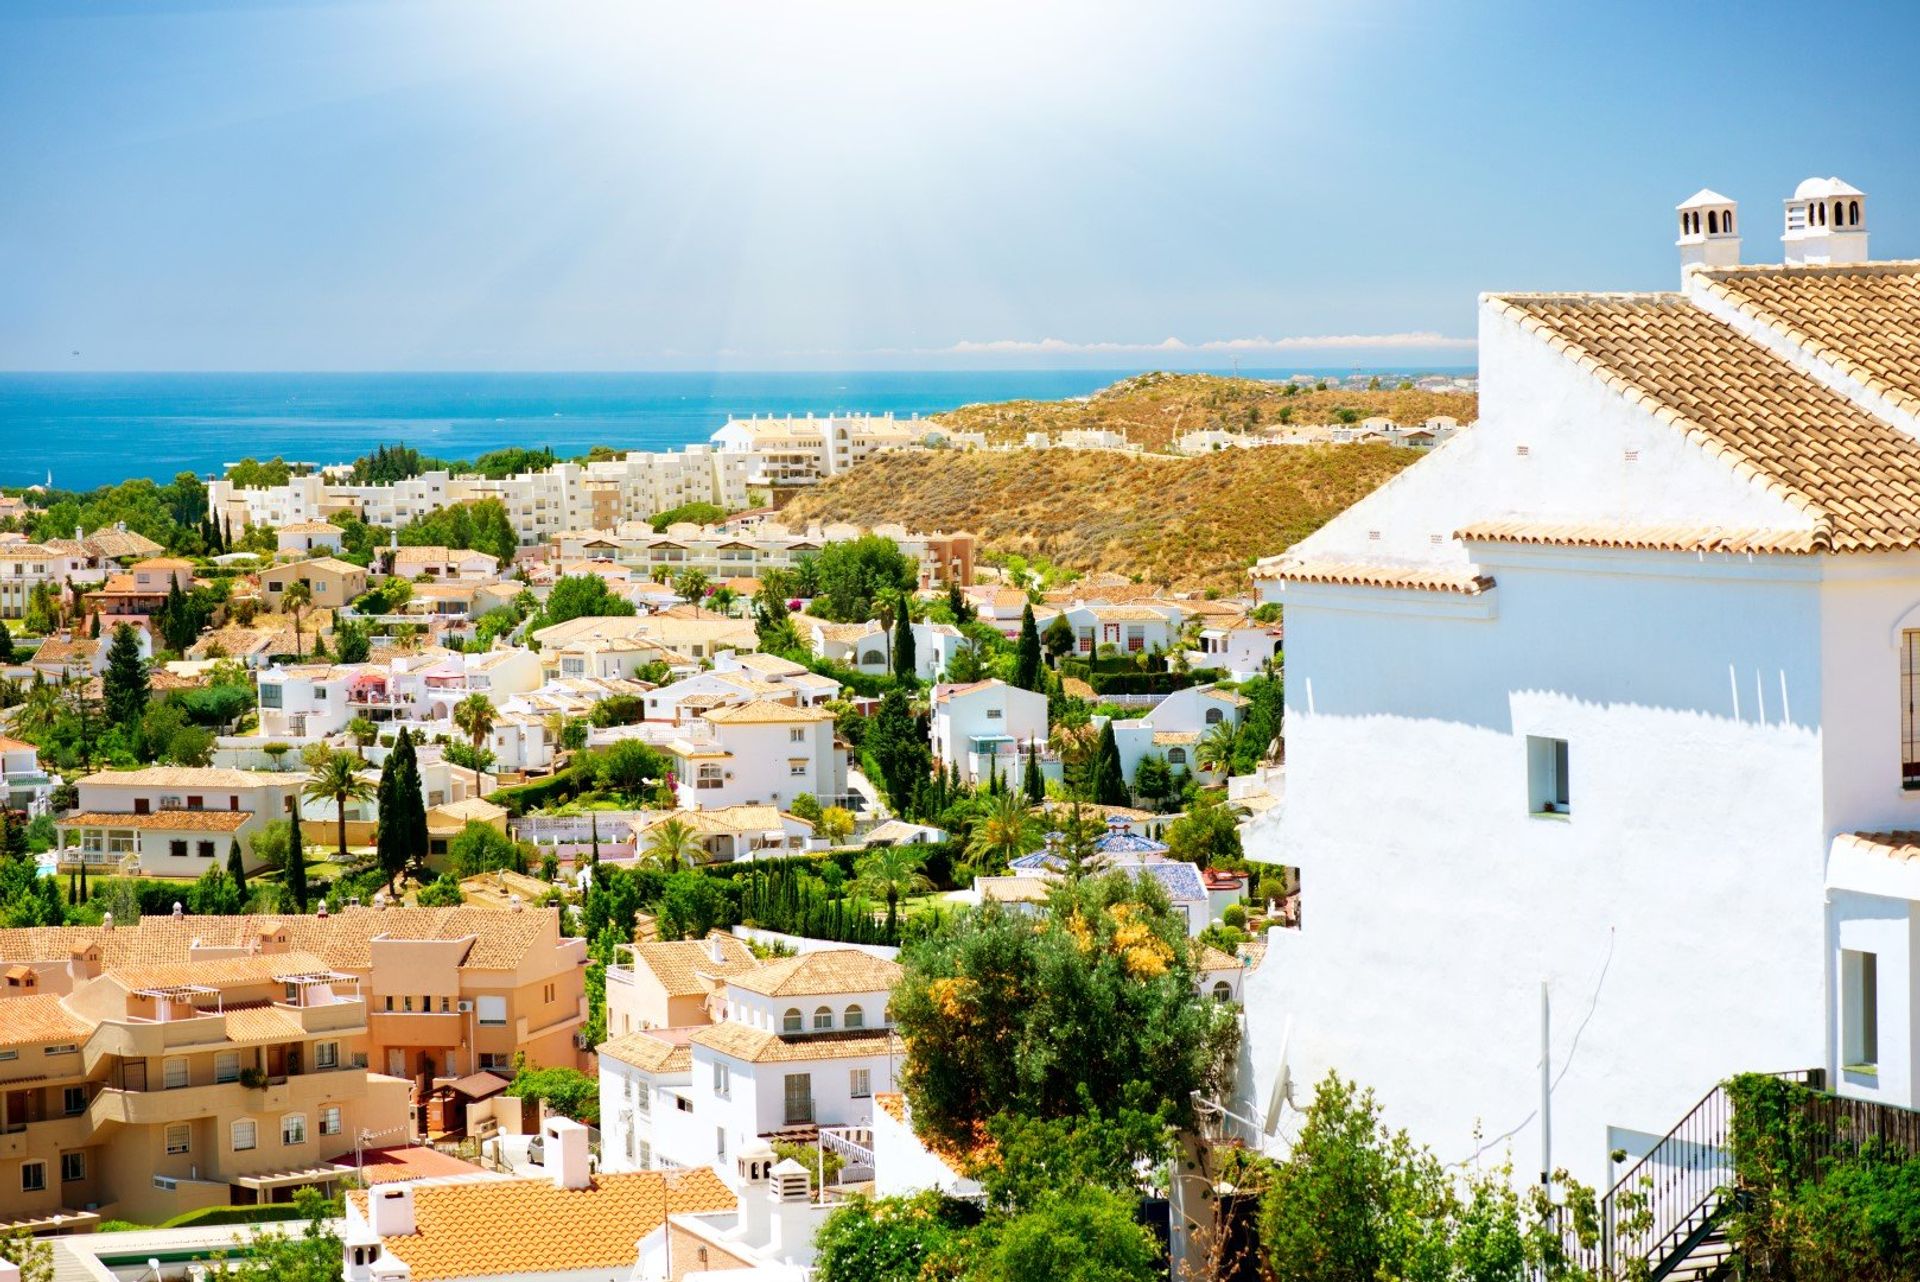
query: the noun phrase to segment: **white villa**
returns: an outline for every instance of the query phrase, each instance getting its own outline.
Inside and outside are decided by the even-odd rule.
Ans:
[[[1047,697],[994,678],[971,683],[940,685],[933,688],[930,735],[933,757],[942,767],[958,764],[962,780],[969,783],[985,779],[996,770],[1002,779],[1018,780],[1030,744],[1038,753],[1046,753],[1049,723]]]
[[[1679,208],[1682,289],[1666,294],[1488,294],[1480,304],[1481,420],[1286,553],[1255,568],[1266,599],[1285,602],[1288,646],[1286,800],[1248,827],[1249,856],[1299,867],[1304,929],[1272,931],[1266,961],[1248,980],[1250,1107],[1303,1106],[1329,1069],[1378,1088],[1391,1117],[1451,1161],[1511,1147],[1522,1170],[1553,1164],[1604,1187],[1621,1171],[1609,1154],[1642,1155],[1721,1080],[1740,1071],[1821,1068],[1841,1093],[1912,1107],[1920,1011],[1920,698],[1920,262],[1867,262],[1865,196],[1837,180],[1809,180],[1785,203],[1786,264],[1740,266],[1734,202],[1707,191]]]

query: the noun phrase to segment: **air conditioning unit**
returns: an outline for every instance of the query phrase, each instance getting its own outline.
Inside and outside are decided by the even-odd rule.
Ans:
[[[461,1000],[457,1002],[457,1012],[463,1014],[472,1013],[475,1004],[470,1000]]]

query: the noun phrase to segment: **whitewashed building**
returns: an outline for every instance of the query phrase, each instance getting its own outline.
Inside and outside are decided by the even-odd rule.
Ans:
[[[1864,196],[1836,180],[1813,180],[1786,203],[1787,266],[1739,266],[1734,203],[1720,197],[1679,207],[1682,289],[1668,294],[1489,294],[1480,303],[1481,419],[1257,573],[1265,596],[1287,607],[1286,801],[1249,830],[1249,855],[1300,869],[1303,929],[1272,932],[1265,962],[1248,980],[1250,1105],[1266,1108],[1283,1073],[1297,1107],[1330,1068],[1378,1088],[1391,1116],[1450,1160],[1511,1146],[1523,1170],[1552,1162],[1604,1187],[1619,1170],[1609,1153],[1642,1154],[1718,1082],[1738,1071],[1825,1068],[1841,1092],[1911,1106],[1920,1009],[1920,865],[1904,857],[1920,821],[1920,325],[1920,263],[1865,262]]]
[[[1018,779],[1029,747],[1045,752],[1049,729],[1047,696],[992,678],[972,683],[936,686],[933,691],[930,735],[933,757],[943,767],[957,763],[963,782],[981,781],[996,771],[1002,779]]]

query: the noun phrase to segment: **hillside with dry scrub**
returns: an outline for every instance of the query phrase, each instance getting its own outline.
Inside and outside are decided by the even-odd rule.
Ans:
[[[780,517],[792,525],[810,521],[897,522],[918,530],[972,530],[987,549],[1041,556],[1080,572],[1107,570],[1174,587],[1246,588],[1246,570],[1256,558],[1281,552],[1417,459],[1421,453],[1382,445],[1240,448],[1191,458],[1078,450],[902,451],[883,454],[794,498]]]
[[[1245,431],[1282,426],[1299,427],[1383,415],[1406,425],[1444,414],[1466,425],[1477,417],[1476,395],[1388,389],[1375,391],[1317,390],[1264,381],[1205,374],[1149,373],[1124,379],[1083,399],[1055,401],[1016,401],[970,405],[938,414],[940,421],[958,430],[985,432],[993,444],[1020,444],[1029,432],[1055,433],[1070,429],[1102,429],[1123,432],[1132,444],[1154,451],[1167,451],[1172,440],[1187,432],[1206,429]]]

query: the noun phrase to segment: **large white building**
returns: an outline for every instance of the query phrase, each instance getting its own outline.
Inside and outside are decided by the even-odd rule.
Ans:
[[[1642,1154],[1716,1084],[1737,1071],[1823,1068],[1842,1093],[1912,1106],[1920,1038],[1920,864],[1907,831],[1920,829],[1920,352],[1920,263],[1865,262],[1864,196],[1836,180],[1810,180],[1786,204],[1787,265],[1739,266],[1735,205],[1709,191],[1679,208],[1682,290],[1665,294],[1488,294],[1480,304],[1481,420],[1255,574],[1287,613],[1286,802],[1249,827],[1249,856],[1300,868],[1303,928],[1278,932],[1248,986],[1250,1104],[1265,1109],[1283,1070],[1297,1107],[1330,1069],[1378,1088],[1392,1118],[1451,1160],[1510,1147],[1523,1171],[1541,1154],[1543,986],[1553,1163],[1604,1187],[1620,1170],[1609,1153]]]
[[[835,476],[883,450],[919,445],[933,425],[915,419],[897,420],[891,415],[833,415],[822,417],[810,415],[732,419],[709,438],[715,450],[752,459],[747,471],[748,484],[776,487],[807,485]]]
[[[241,489],[223,477],[208,482],[209,514],[238,530],[251,523],[278,527],[316,523],[348,512],[375,526],[398,526],[449,504],[490,498],[502,501],[523,547],[541,544],[565,529],[609,528],[624,520],[642,520],[691,502],[707,502],[733,511],[748,506],[747,478],[755,457],[698,445],[676,452],[632,452],[620,458],[586,463],[563,462],[542,470],[499,479],[454,475],[439,469],[389,485],[354,485],[326,471],[297,476],[282,486]]]

